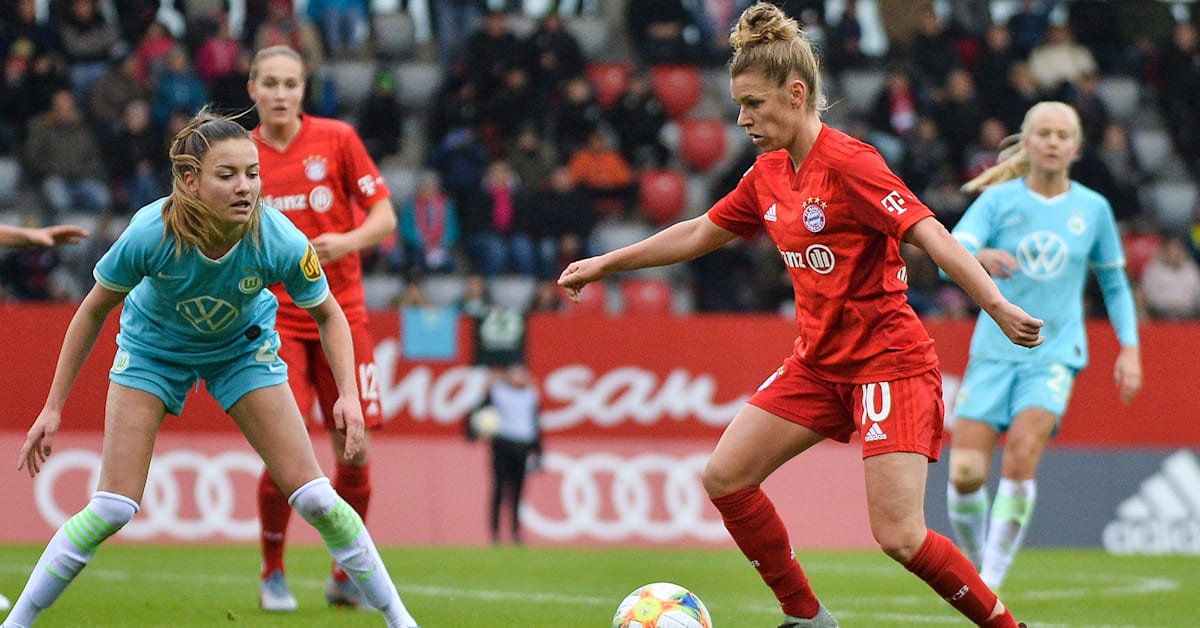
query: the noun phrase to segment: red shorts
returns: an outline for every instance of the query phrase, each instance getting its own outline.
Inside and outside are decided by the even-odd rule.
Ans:
[[[935,368],[912,377],[886,382],[854,384],[830,382],[820,377],[794,359],[790,357],[751,397],[748,403],[785,419],[807,427],[824,436],[845,443],[857,432],[862,440],[863,458],[894,452],[920,453],[934,462],[939,458],[941,447],[944,413],[940,372]]]
[[[306,416],[310,425],[321,423],[328,429],[335,429],[332,412],[333,406],[338,397],[338,392],[331,368],[319,340],[289,337],[280,329],[282,340],[279,355],[288,365],[288,381],[302,414]],[[365,424],[368,429],[381,427],[382,423],[379,388],[374,359],[374,342],[366,324],[351,324],[356,364],[356,376]]]

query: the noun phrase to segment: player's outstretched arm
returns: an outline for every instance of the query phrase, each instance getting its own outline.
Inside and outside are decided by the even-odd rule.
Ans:
[[[926,218],[913,225],[904,236],[906,240],[926,251],[937,265],[969,295],[997,323],[1008,338],[1014,343],[1022,346],[1033,347],[1040,345],[1045,339],[1039,335],[1044,322],[1031,316],[1019,307],[1005,299],[979,261],[973,256],[935,218]]]
[[[27,470],[31,477],[36,475],[52,450],[53,441],[61,422],[61,414],[69,393],[109,314],[125,297],[126,293],[113,291],[96,284],[85,297],[76,311],[67,329],[56,366],[50,389],[44,406],[28,432],[20,453],[17,468]]]
[[[307,310],[318,324],[323,348],[334,376],[339,396],[333,407],[333,417],[336,427],[346,434],[345,459],[350,461],[362,446],[365,438],[365,427],[356,379],[354,351],[350,328],[342,309],[331,293],[321,304]]]
[[[564,288],[572,301],[579,302],[579,291],[589,283],[600,280],[614,273],[667,265],[689,260],[714,250],[735,238],[735,234],[714,224],[706,214],[672,225],[638,242],[604,254],[570,263],[559,277],[558,284]]]
[[[6,225],[0,225],[0,246],[43,246],[47,247],[72,243],[89,236],[88,232],[81,227],[73,225],[57,225],[40,228],[31,228]]]

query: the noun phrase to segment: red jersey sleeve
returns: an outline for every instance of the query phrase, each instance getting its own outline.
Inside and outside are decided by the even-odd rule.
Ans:
[[[848,206],[854,219],[865,225],[898,239],[902,239],[906,231],[917,222],[934,214],[907,186],[901,179],[890,170],[878,152],[860,149],[846,159],[845,166],[841,171],[843,190],[847,195],[861,198],[863,202],[849,202]]]
[[[359,207],[365,210],[380,200],[390,198],[390,193],[375,163],[371,158],[357,133],[348,127],[342,134],[341,160],[345,168],[346,176],[343,182],[346,186],[346,194],[356,202]]]
[[[762,229],[762,222],[754,188],[758,175],[755,169],[757,162],[743,174],[735,189],[717,201],[707,213],[710,220],[718,226],[746,239],[753,237]]]

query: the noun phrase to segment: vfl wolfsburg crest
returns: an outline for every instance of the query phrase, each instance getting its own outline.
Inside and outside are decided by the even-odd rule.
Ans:
[[[240,280],[238,287],[241,292],[245,294],[254,294],[261,290],[263,286],[263,280],[257,276],[247,276]]]

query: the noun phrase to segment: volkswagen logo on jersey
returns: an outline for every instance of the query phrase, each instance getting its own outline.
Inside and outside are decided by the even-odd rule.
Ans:
[[[307,157],[303,160],[304,166],[304,172],[307,179],[314,182],[319,182],[325,180],[328,174],[327,161],[323,156],[317,155]]]
[[[803,211],[802,218],[804,226],[811,232],[816,233],[821,231],[826,225],[826,217],[824,209],[828,204],[818,197],[809,197],[806,201],[806,205]]]
[[[1031,278],[1039,280],[1047,280],[1059,276],[1068,265],[1070,258],[1069,246],[1058,234],[1046,231],[1038,231],[1028,235],[1019,242],[1016,249],[1016,257],[1021,270]]]

